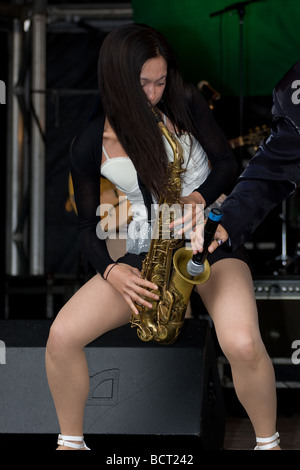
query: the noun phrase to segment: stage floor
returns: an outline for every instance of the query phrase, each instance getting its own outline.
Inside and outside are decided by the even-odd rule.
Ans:
[[[252,450],[255,445],[255,439],[251,423],[247,418],[230,417],[227,422],[227,425],[224,444],[224,449],[233,451],[240,450]],[[279,417],[277,423],[277,428],[280,434],[281,446],[283,450],[300,450],[300,414],[289,417]]]
[[[255,443],[255,439],[252,426],[247,417],[228,416],[224,444],[224,451],[250,451],[254,449]],[[10,451],[14,449],[29,451],[32,448],[38,448],[44,452],[55,451],[56,445],[56,436],[52,435],[0,435],[1,444],[0,447],[3,452]],[[295,414],[291,416],[279,416],[277,429],[280,433],[281,445],[282,449],[286,451],[293,450],[300,450],[300,414]],[[87,445],[103,459],[107,456],[115,454],[124,455],[129,455],[130,450],[130,446],[128,447],[125,439],[116,439],[113,437],[109,438],[98,435],[87,436],[85,438]],[[176,446],[177,453],[189,453],[194,451],[190,447],[183,444],[182,446]],[[154,444],[151,448],[151,452],[163,453],[164,446],[157,446]],[[145,454],[148,444],[136,445],[136,452],[142,448]],[[203,453],[199,450],[198,457]],[[130,444],[133,444],[131,440]]]
[[[281,446],[283,450],[300,450],[300,412],[299,389],[277,389],[278,412],[277,417],[277,430],[280,434]],[[255,435],[251,424],[246,414],[237,400],[233,390],[224,390],[224,394],[227,411],[227,418],[224,445],[224,450],[252,450],[255,445]]]
[[[229,416],[227,421],[224,445],[224,451],[250,451],[254,449],[255,443],[255,438],[251,424],[246,417],[235,417]],[[44,452],[55,451],[56,445],[56,436],[52,435],[0,435],[1,444],[0,447],[2,451],[11,451],[15,449],[28,451],[32,448],[38,448]],[[292,450],[300,450],[300,414],[287,417],[279,416],[277,429],[280,432],[281,444],[282,449],[287,451]],[[129,455],[130,451],[124,439],[117,440],[113,437],[110,439],[104,438],[100,435],[85,436],[87,445],[104,459],[110,455],[116,454],[123,455]],[[154,445],[150,448],[152,453],[157,452],[163,454],[163,447]],[[136,452],[140,449],[144,447],[143,452],[146,452],[147,445],[137,445]],[[185,446],[177,447],[177,452],[185,453]],[[187,454],[193,452],[187,444],[186,451]],[[198,455],[202,453],[201,450]]]

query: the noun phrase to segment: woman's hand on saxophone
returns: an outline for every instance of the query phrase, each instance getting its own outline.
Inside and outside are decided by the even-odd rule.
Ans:
[[[184,214],[182,218],[179,218],[170,224],[170,228],[174,228],[179,227],[179,230],[175,233],[178,235],[183,235],[191,240],[191,247],[194,254],[203,251],[204,231],[205,222],[204,221],[204,210],[206,203],[204,199],[199,192],[195,191],[188,196],[180,198],[180,200],[184,206]],[[220,225],[218,225],[213,242],[210,245],[208,250],[211,254],[214,251],[229,238],[227,231]]]
[[[119,263],[112,269],[110,268],[114,265],[108,265],[104,274],[104,279],[107,275],[107,280],[122,296],[133,312],[138,315],[139,313],[134,303],[135,302],[138,304],[143,305],[149,308],[152,308],[152,304],[147,300],[144,297],[159,301],[159,296],[149,290],[158,290],[158,286],[145,279],[141,278],[141,274],[139,270],[126,264]]]
[[[199,192],[195,191],[188,196],[182,197],[181,196],[180,201],[183,205],[183,217],[178,218],[170,224],[170,229],[174,228],[175,234],[177,236],[184,236],[189,239],[191,239],[193,249],[194,245],[197,250],[201,248],[203,243],[204,212],[204,209],[206,204],[204,199]]]

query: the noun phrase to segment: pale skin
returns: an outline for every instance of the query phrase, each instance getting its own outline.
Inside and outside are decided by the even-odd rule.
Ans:
[[[102,334],[129,322],[132,310],[138,314],[134,301],[151,307],[151,299],[158,299],[149,289],[156,289],[155,285],[140,277],[140,271],[125,264],[118,264],[110,272],[106,281],[98,274],[79,289],[60,311],[51,328],[46,350],[46,367],[48,380],[58,416],[61,434],[75,436],[83,436],[83,421],[85,404],[89,391],[89,377],[86,359],[83,348]],[[253,425],[257,437],[270,437],[276,432],[276,404],[275,381],[273,368],[260,337],[252,280],[248,267],[244,262],[234,259],[225,259],[212,264],[210,280],[197,288],[213,320],[221,347],[231,365],[237,395],[245,408]],[[153,105],[157,104],[161,98],[166,84],[167,65],[163,57],[147,60],[141,72],[140,81],[149,101]],[[126,155],[108,121],[106,120],[103,137],[104,144],[111,158],[121,155]],[[184,203],[205,205],[205,201],[199,192],[194,192],[189,196],[182,199]],[[195,214],[186,216],[185,224],[196,225]],[[195,240],[194,249],[203,243],[200,235]],[[57,450],[74,450],[66,446],[58,446]],[[108,265],[103,277],[105,277],[112,265]],[[172,124],[167,121],[167,126],[172,132]]]

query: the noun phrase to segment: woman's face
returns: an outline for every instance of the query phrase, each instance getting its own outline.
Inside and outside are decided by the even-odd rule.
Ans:
[[[167,61],[161,56],[160,56],[150,59],[143,65],[140,76],[140,82],[143,89],[148,99],[152,106],[155,106],[161,99],[166,85],[167,71]]]

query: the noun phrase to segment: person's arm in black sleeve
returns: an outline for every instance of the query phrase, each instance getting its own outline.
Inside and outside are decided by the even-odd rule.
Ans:
[[[197,190],[205,200],[207,206],[214,202],[222,193],[227,194],[231,188],[237,176],[238,167],[236,159],[228,142],[225,135],[216,122],[207,102],[199,90],[193,86],[188,87],[187,99],[197,131],[196,137],[208,156],[211,167],[211,171],[205,182],[202,183]]]
[[[237,185],[221,206],[223,211],[222,226],[227,232],[218,234],[220,237],[229,235],[233,248],[240,246],[249,238],[271,210],[290,196],[295,190],[300,181],[300,61],[298,61],[277,84],[273,92],[272,125],[270,136],[261,143],[255,155],[251,160],[239,179]],[[214,241],[211,248],[216,249],[216,245]]]
[[[229,237],[230,245],[234,250],[246,242],[273,208],[288,197],[294,191],[295,187],[291,182],[256,180],[254,190],[253,181],[248,179],[242,179],[236,186],[230,195],[226,199],[221,208],[223,213],[222,220],[222,226],[226,231]]]
[[[79,242],[84,256],[97,272],[103,276],[103,274],[108,265],[114,263],[108,252],[105,239],[101,239],[97,234],[97,229],[99,230],[100,217],[96,214],[100,203],[100,172],[96,164],[94,157],[93,140],[89,140],[89,133],[84,131],[79,137],[74,139],[70,150],[71,170],[71,174],[73,182],[76,208],[77,208],[79,228]],[[100,152],[101,146],[94,150]]]
[[[223,212],[222,225],[228,233],[233,249],[246,242],[272,209],[285,200],[295,191],[297,184],[300,180],[300,136],[296,128],[289,122],[282,118],[274,120],[270,137],[261,144],[255,155],[251,160],[239,179],[234,189],[221,206]]]

